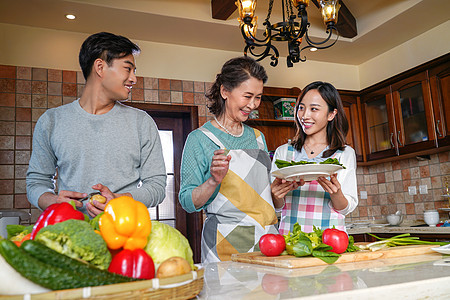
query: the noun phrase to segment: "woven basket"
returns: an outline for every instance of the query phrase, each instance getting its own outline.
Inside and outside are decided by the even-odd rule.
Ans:
[[[0,296],[0,299],[78,299],[154,299],[189,299],[198,295],[201,291],[203,287],[203,281],[204,269],[202,268],[187,274],[169,278],[140,281],[93,287],[88,287],[75,289],[61,290],[44,293],[27,295],[4,296]]]

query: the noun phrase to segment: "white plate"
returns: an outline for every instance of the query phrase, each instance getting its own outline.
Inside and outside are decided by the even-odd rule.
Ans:
[[[441,247],[431,248],[433,250],[440,253],[445,254],[449,254],[450,256],[450,244],[442,246]]]
[[[332,164],[306,164],[304,165],[297,165],[285,167],[272,172],[272,176],[273,176],[290,181],[297,181],[301,179],[308,181],[316,180],[319,176],[329,175],[333,174],[344,168],[338,165]]]

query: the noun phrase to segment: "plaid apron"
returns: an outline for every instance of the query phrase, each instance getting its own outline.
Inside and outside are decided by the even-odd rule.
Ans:
[[[337,229],[345,231],[345,216],[336,211],[332,206],[331,201],[330,194],[323,189],[316,180],[310,182],[306,182],[303,186],[287,193],[285,200],[285,205],[282,210],[279,228],[279,233],[285,235],[292,231],[294,224],[298,222],[303,232],[313,232],[313,226],[323,229],[335,227]],[[291,144],[289,145],[285,161],[289,161],[294,160],[295,151]],[[337,158],[341,155],[342,151],[338,149],[331,158]]]
[[[203,228],[201,246],[202,263],[231,260],[231,254],[259,251],[258,243],[261,236],[267,233],[278,233],[275,226],[277,219],[272,201],[269,174],[271,166],[271,161],[265,149],[263,140],[260,132],[254,128],[259,149],[246,149],[230,150],[231,159],[229,165],[229,169],[220,186],[220,190],[215,198],[205,209],[206,219]],[[218,138],[210,131],[201,126],[200,130],[222,149],[226,149]]]

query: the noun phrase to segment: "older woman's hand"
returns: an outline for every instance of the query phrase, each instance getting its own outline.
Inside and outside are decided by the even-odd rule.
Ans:
[[[211,177],[217,184],[220,184],[226,175],[228,171],[229,165],[229,161],[231,160],[231,156],[229,155],[224,155],[229,151],[225,149],[220,149],[215,151],[214,150],[214,155],[213,155],[210,169]]]

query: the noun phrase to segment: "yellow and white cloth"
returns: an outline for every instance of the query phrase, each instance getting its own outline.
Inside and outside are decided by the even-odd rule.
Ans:
[[[230,150],[231,159],[228,172],[221,184],[217,196],[205,209],[207,217],[204,224],[201,243],[202,263],[230,260],[233,253],[241,253],[259,251],[258,243],[261,236],[267,233],[279,233],[275,225],[277,221],[271,195],[269,171],[271,167],[271,161],[267,153],[264,149],[264,143],[260,132],[254,128],[259,149],[246,149]],[[200,130],[222,149],[224,149],[223,143],[210,131],[202,127]]]

